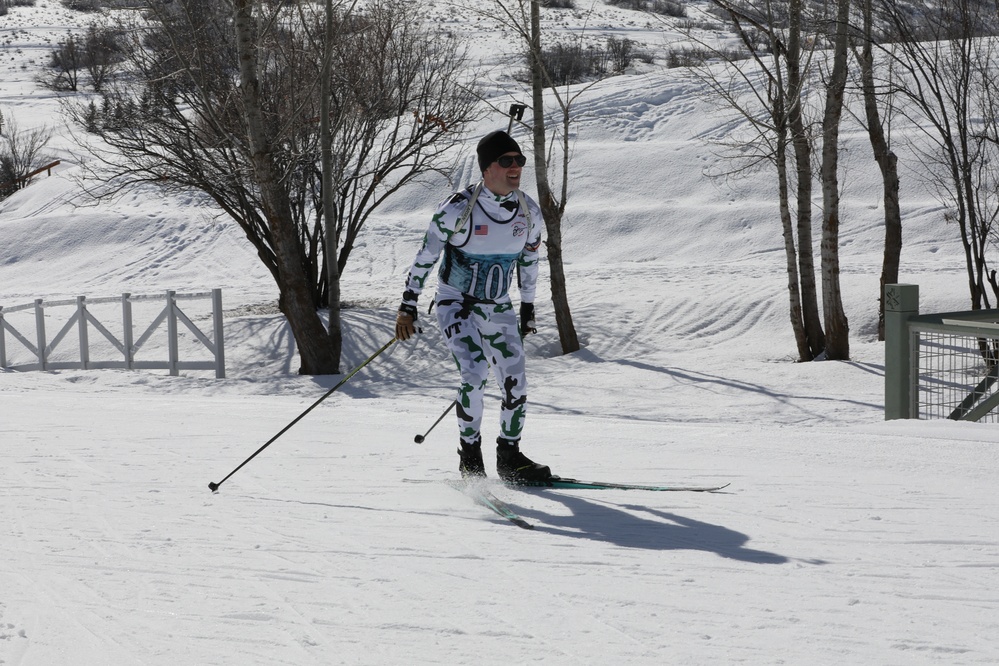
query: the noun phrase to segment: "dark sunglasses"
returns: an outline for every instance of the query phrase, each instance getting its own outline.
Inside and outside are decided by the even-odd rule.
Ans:
[[[522,155],[513,156],[505,155],[500,157],[496,161],[501,168],[510,168],[515,162],[517,167],[523,167],[526,163],[526,157]]]

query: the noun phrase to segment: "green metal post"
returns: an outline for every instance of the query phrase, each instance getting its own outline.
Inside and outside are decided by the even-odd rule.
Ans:
[[[884,293],[885,313],[885,420],[915,418],[912,412],[911,399],[910,339],[907,323],[910,318],[919,314],[919,294],[918,285],[906,284],[886,284]]]

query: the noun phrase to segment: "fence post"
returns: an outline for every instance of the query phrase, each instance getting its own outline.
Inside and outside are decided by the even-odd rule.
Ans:
[[[172,376],[179,376],[179,370],[178,366],[179,360],[178,337],[175,295],[175,291],[170,290],[166,292],[167,306],[167,319],[168,351],[168,358],[169,374]]]
[[[85,370],[89,369],[89,346],[87,326],[87,311],[85,301],[86,296],[77,296],[77,311],[79,330],[80,358],[81,364],[81,369]]]
[[[126,370],[132,370],[134,361],[133,354],[133,334],[132,315],[130,298],[131,294],[127,292],[122,294],[123,345],[124,349],[124,361]]]
[[[216,369],[216,376],[219,380],[225,378],[225,364],[223,322],[221,289],[217,288],[212,290],[213,330],[214,338]]]
[[[47,361],[46,342],[44,316],[43,300],[39,298],[35,300],[36,335],[38,348],[37,352],[40,368],[43,371],[47,369]]]
[[[912,381],[913,371],[910,364],[911,344],[907,323],[910,318],[919,314],[919,294],[918,285],[906,284],[886,284],[884,293],[885,313],[885,420],[916,418],[912,405]]]

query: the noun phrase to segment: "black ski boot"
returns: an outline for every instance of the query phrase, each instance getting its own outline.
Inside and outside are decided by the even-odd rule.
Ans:
[[[534,462],[529,459],[520,451],[518,442],[507,440],[503,438],[497,438],[497,473],[506,482],[516,484],[548,480],[552,475],[549,467]]]
[[[485,478],[486,474],[483,461],[481,447],[481,439],[477,439],[474,444],[470,444],[462,440],[458,452],[460,459],[459,470],[463,478]]]

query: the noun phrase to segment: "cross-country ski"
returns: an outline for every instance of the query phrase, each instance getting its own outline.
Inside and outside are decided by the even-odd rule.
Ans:
[[[711,493],[720,491],[730,487],[730,483],[714,485],[674,484],[650,484],[592,481],[585,481],[577,479],[557,476],[552,476],[547,479],[534,481],[506,482],[494,479],[481,479],[474,482],[480,487],[488,485],[504,486],[511,488],[545,488],[567,490],[634,490],[654,492],[692,492]],[[411,483],[436,483],[431,479],[403,479]],[[452,483],[462,483],[457,480]]]
[[[474,481],[470,482],[463,480],[449,480],[444,483],[464,494],[475,502],[517,526],[526,529],[534,529],[533,525],[521,517],[505,502],[497,497],[479,483]]]

